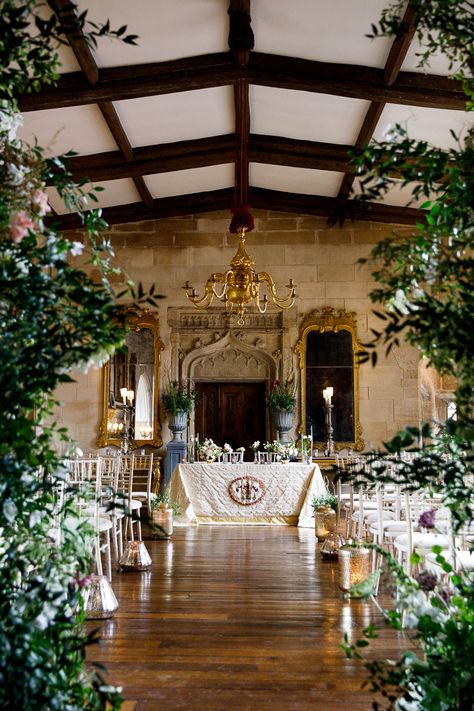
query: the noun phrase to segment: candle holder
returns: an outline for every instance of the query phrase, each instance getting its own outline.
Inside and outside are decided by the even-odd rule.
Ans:
[[[123,554],[119,562],[120,569],[125,572],[132,571],[141,571],[146,570],[152,566],[152,560],[143,541],[129,541],[126,546]]]
[[[314,513],[315,523],[315,534],[319,542],[323,542],[329,534],[335,532],[337,529],[337,515],[335,510],[330,506],[321,506],[316,508]]]
[[[110,618],[118,608],[119,604],[109,581],[107,577],[103,575],[92,575],[89,582],[82,592],[84,603],[84,609],[86,620],[99,619],[101,620]]]
[[[335,449],[333,437],[333,432],[332,415],[333,405],[328,398],[325,402],[325,409],[326,437],[327,435],[326,444],[326,453],[328,457],[334,456],[335,452]]]
[[[322,544],[320,552],[323,559],[328,560],[337,560],[338,558],[339,549],[344,545],[344,538],[336,531],[334,531],[329,533]]]
[[[361,591],[354,587],[359,585],[368,579],[371,573],[371,550],[363,545],[363,542],[348,540],[347,543],[339,548],[338,553],[339,578],[338,583],[340,588],[343,592],[345,597],[362,597]]]

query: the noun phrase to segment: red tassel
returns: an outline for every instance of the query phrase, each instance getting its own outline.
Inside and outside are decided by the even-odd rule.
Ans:
[[[247,206],[241,206],[233,209],[233,216],[230,225],[229,229],[230,233],[237,233],[240,229],[245,228],[246,232],[252,231],[255,227],[253,218],[250,212],[250,208]]]

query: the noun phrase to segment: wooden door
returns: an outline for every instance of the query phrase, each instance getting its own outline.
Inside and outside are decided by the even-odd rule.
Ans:
[[[256,439],[263,443],[266,439],[266,423],[265,382],[244,382],[240,383],[216,382],[196,382],[195,386],[198,397],[195,416],[195,433],[199,435],[201,441],[206,437],[210,438],[221,446],[226,442],[234,449],[243,445],[246,449],[245,458],[250,461],[253,457],[250,446]]]

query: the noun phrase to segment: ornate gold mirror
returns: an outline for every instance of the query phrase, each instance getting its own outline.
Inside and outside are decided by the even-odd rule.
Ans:
[[[158,447],[162,445],[161,428],[159,420],[159,373],[160,353],[163,348],[163,344],[159,337],[159,328],[157,319],[151,311],[145,309],[139,313],[131,315],[128,322],[130,329],[127,334],[124,348],[115,354],[103,367],[103,414],[98,443],[99,447],[116,446],[126,450],[148,445]]]
[[[301,398],[301,420],[300,431],[304,434],[312,432],[315,446],[324,447],[328,440],[328,430],[326,389],[333,390],[329,399],[333,432],[331,434],[335,449],[351,448],[361,452],[365,444],[361,437],[362,431],[359,419],[359,368],[357,354],[363,350],[357,337],[355,313],[326,307],[312,312],[304,318],[301,328],[300,337],[295,349],[299,357]]]

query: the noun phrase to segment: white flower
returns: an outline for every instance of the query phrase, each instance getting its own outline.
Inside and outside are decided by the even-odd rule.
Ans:
[[[223,448],[224,452],[229,453],[231,453],[233,450],[231,446],[227,443],[226,442],[223,446]]]
[[[72,256],[81,256],[84,250],[84,246],[81,242],[75,241],[74,241],[70,249],[70,252]]]
[[[7,521],[11,524],[15,519],[18,512],[16,504],[10,499],[6,499],[3,505],[3,513]]]
[[[251,445],[251,449],[255,451],[258,450],[258,449],[260,445],[260,441],[256,441]]]
[[[11,142],[15,140],[18,128],[23,124],[23,120],[22,115],[18,113],[14,113],[8,108],[8,104],[5,101],[0,108],[0,133],[4,133],[7,134],[7,139]]]

